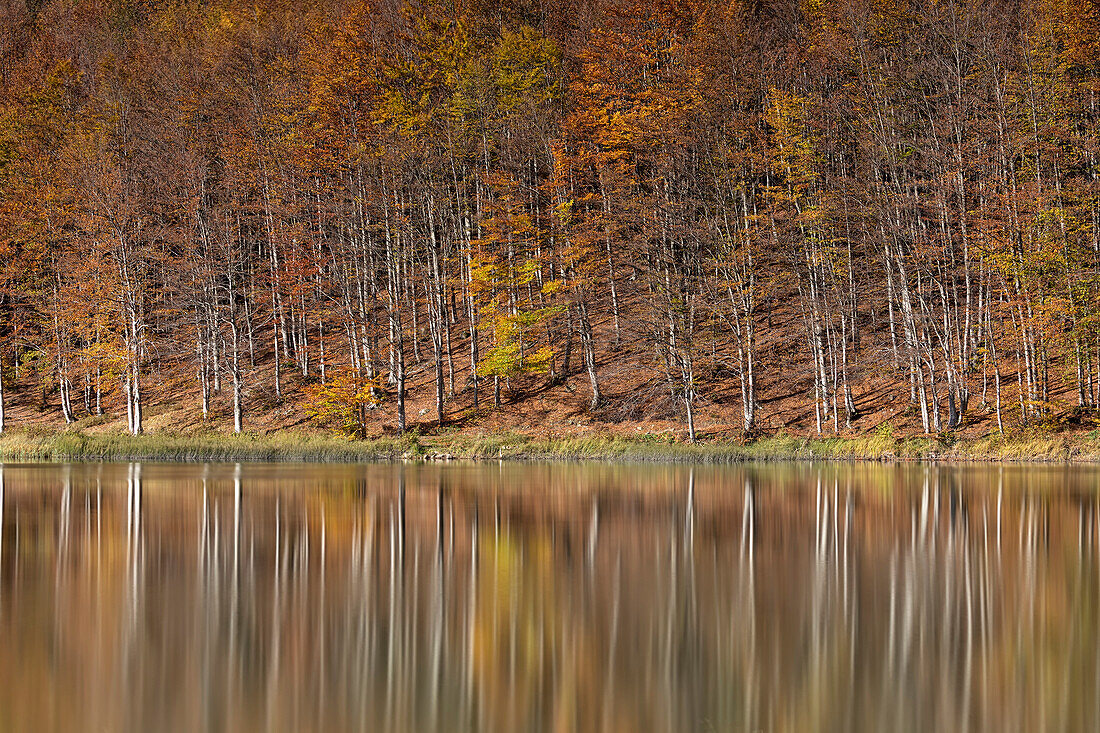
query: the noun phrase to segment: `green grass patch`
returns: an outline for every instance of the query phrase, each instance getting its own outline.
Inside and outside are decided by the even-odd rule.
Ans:
[[[896,437],[888,427],[861,436],[808,438],[781,433],[744,443],[714,440],[691,445],[664,434],[625,437],[606,435],[537,438],[514,432],[478,434],[454,432],[361,440],[302,432],[225,434],[206,431],[182,433],[164,431],[135,436],[122,432],[89,432],[79,425],[63,430],[35,427],[12,430],[0,436],[0,459],[10,461],[139,460],[151,461],[257,461],[354,462],[408,459],[539,460],[585,460],[684,463],[731,463],[751,461],[841,460],[1100,461],[1100,431],[1076,434],[1034,432],[1008,436],[996,435],[964,440],[953,435]]]
[[[96,460],[212,461],[268,461],[347,462],[394,459],[415,448],[409,439],[380,439],[368,441],[354,441],[336,437],[290,432],[270,435],[160,432],[136,436],[121,432],[89,433],[76,428],[63,431],[48,432],[40,430],[6,432],[0,439],[0,456],[5,460],[46,461]]]

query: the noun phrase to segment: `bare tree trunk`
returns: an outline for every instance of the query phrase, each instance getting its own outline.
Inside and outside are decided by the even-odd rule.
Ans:
[[[466,298],[469,323],[470,357],[470,380],[473,392],[473,409],[476,413],[479,408],[479,385],[478,364],[479,359],[478,348],[478,332],[475,302],[472,294],[468,294]]]
[[[127,429],[132,435],[134,432],[133,402],[131,395],[131,371],[128,366],[123,377],[123,389],[125,400],[127,419]]]
[[[243,429],[243,381],[240,360],[240,329],[237,319],[236,312],[232,317],[231,329],[232,337],[232,347],[233,351],[231,360],[233,387],[233,406],[234,432],[240,434]]]
[[[389,326],[391,337],[391,367],[396,373],[396,380],[398,411],[398,432],[404,434],[406,430],[406,417],[405,402],[406,380],[404,333],[401,310],[402,306],[402,294],[399,280],[400,274],[397,247],[398,243],[391,237],[387,224],[387,258],[389,309]]]
[[[685,407],[689,439],[691,443],[697,443],[694,408],[694,380],[693,365],[690,356],[680,358],[684,393],[683,396]]]
[[[589,377],[591,392],[590,410],[594,410],[600,405],[602,397],[599,384],[591,324],[586,304],[582,302],[577,305],[580,319],[582,347],[585,366]]]
[[[274,369],[274,381],[275,393],[277,400],[281,401],[283,397],[282,392],[282,385],[281,364],[282,356],[280,352],[280,331],[277,319],[273,318],[272,326],[273,344],[273,349],[272,354]],[[277,310],[278,305],[274,288],[272,290],[272,300],[273,310]],[[204,409],[204,419],[206,413]],[[206,396],[204,393],[204,400]]]
[[[444,330],[448,328],[445,322],[447,318],[444,300],[444,277],[439,249],[441,245],[436,229],[434,217],[431,212],[433,207],[429,198],[428,208],[430,239],[430,249],[431,281],[428,305],[429,328],[431,332],[436,388],[436,400],[437,426],[442,427],[444,423],[444,379],[443,362]]]
[[[604,240],[609,279],[614,329],[613,347],[617,348],[621,341],[620,310],[611,242],[611,233],[609,225],[605,225]],[[611,215],[611,202],[601,174],[600,179],[601,197],[603,204],[605,221],[610,221]]]
[[[6,426],[5,409],[5,387],[3,369],[4,368],[2,354],[0,354],[0,435],[4,432]]]
[[[323,385],[327,383],[327,372],[326,353],[324,337],[324,325],[323,320],[318,320],[318,337],[319,359],[319,368],[321,384]]]
[[[129,394],[132,405],[132,418],[131,431],[135,436],[143,433],[143,408],[140,376],[141,358],[141,348],[139,340],[141,334],[141,330],[138,324],[136,303],[131,303],[130,307],[131,315],[130,328],[131,332],[130,337],[131,342],[130,349],[130,387]]]
[[[69,399],[68,381],[65,356],[64,357],[60,326],[60,322],[57,312],[60,305],[58,288],[56,284],[53,291],[54,301],[54,332],[56,355],[56,370],[58,382],[61,412],[65,423],[70,425],[74,420]],[[58,284],[61,278],[58,274]]]
[[[200,383],[202,417],[204,422],[208,421],[210,409],[210,386],[208,366],[205,354],[206,350],[203,343],[203,331],[200,323],[196,322],[196,358],[198,362],[197,369],[197,377]]]
[[[1004,432],[1002,413],[1002,405],[1001,372],[996,343],[991,325],[991,316],[987,310],[985,325],[989,348],[989,357],[991,361],[994,372],[995,394],[995,401],[996,417],[998,430],[1002,435]]]
[[[397,375],[398,424],[398,430],[400,434],[404,434],[406,430],[406,411],[405,400],[406,380],[404,346],[404,339],[398,322],[398,335],[396,347]]]

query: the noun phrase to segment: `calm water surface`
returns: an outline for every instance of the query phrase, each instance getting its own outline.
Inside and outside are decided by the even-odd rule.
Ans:
[[[1093,468],[840,465],[712,468],[537,464],[320,466],[111,464],[58,466],[6,464],[0,487],[0,731],[964,731],[1088,731],[1100,728],[1100,471]]]

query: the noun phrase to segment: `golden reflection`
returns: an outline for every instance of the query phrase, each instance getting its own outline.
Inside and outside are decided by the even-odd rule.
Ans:
[[[0,466],[0,730],[468,731],[760,731],[1095,730],[1100,722],[1100,520],[1097,469],[1076,467],[880,465],[864,464],[700,467],[504,464],[324,466],[111,464]]]

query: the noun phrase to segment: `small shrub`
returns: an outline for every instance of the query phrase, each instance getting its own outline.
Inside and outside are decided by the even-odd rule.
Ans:
[[[362,439],[366,437],[369,410],[380,402],[376,394],[380,386],[377,380],[366,379],[351,370],[335,374],[324,384],[308,384],[302,387],[306,398],[304,408],[307,415],[317,423],[333,427],[350,436]]]

